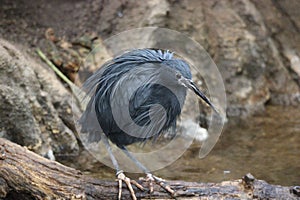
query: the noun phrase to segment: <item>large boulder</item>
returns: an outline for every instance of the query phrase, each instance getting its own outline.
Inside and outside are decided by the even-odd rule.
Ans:
[[[29,149],[53,159],[55,155],[64,154],[74,154],[78,153],[79,147],[74,133],[75,129],[73,124],[72,105],[72,97],[66,88],[60,82],[52,71],[43,67],[30,59],[16,47],[4,40],[0,40],[0,119],[0,136],[11,140],[25,146]],[[75,104],[73,109],[76,110]]]

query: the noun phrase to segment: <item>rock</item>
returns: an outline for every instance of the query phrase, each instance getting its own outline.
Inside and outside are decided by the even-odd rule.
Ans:
[[[165,0],[153,0],[151,1],[145,1],[145,4],[146,2],[148,9],[148,13],[147,11],[146,16],[142,22],[142,26],[155,26],[160,24],[164,22],[167,15],[168,15],[169,9],[169,5],[167,1]]]
[[[7,85],[1,84],[0,87],[0,95],[1,99],[0,100],[1,120],[0,124],[1,130],[1,136],[9,139],[13,141],[19,141],[20,144],[26,146],[30,149],[35,150],[39,150],[42,144],[41,133],[38,124],[36,120],[32,115],[30,106],[28,101],[24,100],[24,96],[21,97],[22,93],[19,88],[13,88]]]
[[[73,132],[75,130],[71,112],[66,111],[72,108],[72,98],[69,92],[63,86],[56,77],[53,72],[44,68],[30,59],[23,53],[14,46],[6,41],[0,39],[0,107],[1,111],[0,131],[1,137],[7,138],[24,146],[42,155],[49,155],[49,152],[53,152],[54,156],[60,154],[76,154],[79,149],[76,138]],[[54,159],[52,153],[50,158]]]

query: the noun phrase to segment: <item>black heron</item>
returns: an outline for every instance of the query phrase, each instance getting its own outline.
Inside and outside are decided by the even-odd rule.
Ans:
[[[147,180],[161,183],[163,180],[155,176],[127,150],[126,146],[138,142],[142,143],[152,139],[155,139],[167,130],[176,126],[176,120],[181,112],[181,107],[185,100],[187,89],[191,90],[202,99],[216,112],[218,112],[210,101],[196,86],[191,79],[192,77],[189,65],[184,60],[175,58],[171,52],[162,50],[148,49],[137,49],[125,53],[117,57],[106,63],[97,71],[84,83],[83,87],[90,99],[84,112],[79,120],[81,127],[81,132],[88,133],[88,137],[90,142],[98,142],[102,139],[105,144],[113,164],[116,170],[116,174],[119,180],[119,200],[121,197],[121,185],[123,180],[127,185],[133,198],[135,199],[135,195],[130,183],[130,179],[125,176],[111,150],[109,140],[122,150],[147,176]],[[168,187],[163,187],[170,192],[174,192]],[[139,184],[135,184],[141,188]]]

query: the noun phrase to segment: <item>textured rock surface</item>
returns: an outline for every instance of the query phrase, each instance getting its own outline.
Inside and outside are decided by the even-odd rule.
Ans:
[[[67,126],[73,123],[71,111],[72,101],[72,97],[59,81],[54,74],[31,60],[9,43],[0,39],[0,119],[0,135],[27,147],[30,149],[43,155],[52,156],[52,152],[56,155],[61,153],[68,154],[73,154],[78,152],[78,145],[72,130],[73,126]]]

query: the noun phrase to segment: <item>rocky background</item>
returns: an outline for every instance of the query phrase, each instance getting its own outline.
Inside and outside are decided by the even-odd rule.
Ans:
[[[283,1],[267,0],[209,0],[153,0],[149,1],[113,0],[62,1],[30,0],[1,0],[0,5],[0,88],[0,136],[22,144],[35,151],[50,158],[62,154],[77,154],[80,148],[80,144],[75,137],[72,111],[76,112],[77,108],[72,108],[72,97],[68,89],[45,64],[40,61],[35,52],[36,47],[46,49],[47,40],[44,33],[50,28],[55,31],[57,37],[72,41],[85,34],[96,35],[103,39],[125,30],[146,26],[166,27],[184,33],[198,42],[209,52],[221,72],[227,92],[227,114],[229,118],[244,118],[264,111],[265,105],[300,105],[300,1],[296,0]]]

